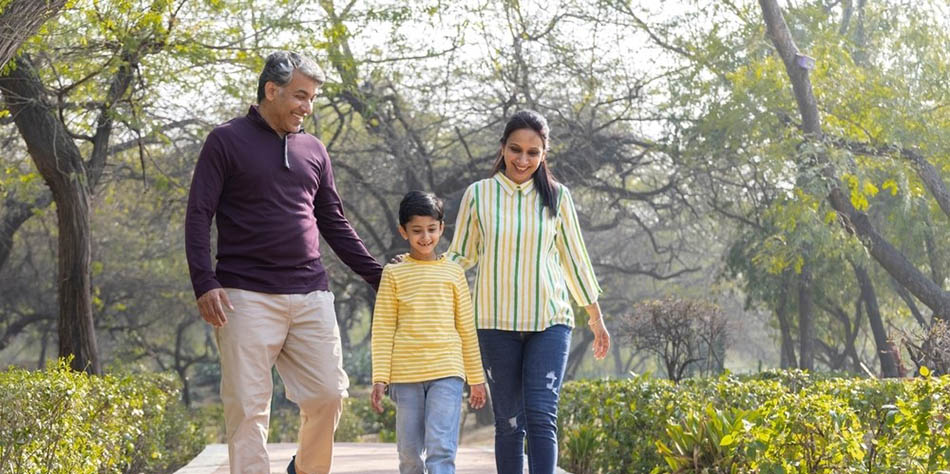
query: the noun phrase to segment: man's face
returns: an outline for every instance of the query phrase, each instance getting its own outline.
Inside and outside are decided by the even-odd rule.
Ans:
[[[274,121],[271,125],[275,127],[282,134],[298,132],[302,126],[304,118],[312,112],[312,102],[315,97],[318,86],[318,82],[294,70],[290,82],[283,86],[279,86],[271,81],[265,84],[266,98],[270,103]]]

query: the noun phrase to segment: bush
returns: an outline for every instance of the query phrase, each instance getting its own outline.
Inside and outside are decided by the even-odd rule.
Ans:
[[[899,380],[888,380],[816,377],[800,371],[773,371],[749,377],[724,376],[716,378],[686,379],[677,386],[668,381],[641,377],[620,381],[583,381],[567,383],[561,393],[560,424],[561,467],[576,474],[610,473],[931,473],[950,468],[950,381],[950,376]]]
[[[71,371],[67,362],[63,361],[43,371],[30,371],[12,368],[0,374],[0,473],[106,473],[172,472],[195,456],[205,446],[205,439],[199,427],[179,400],[179,386],[176,378],[168,374],[117,375],[93,376]]]
[[[347,442],[359,441],[364,434],[377,434],[380,442],[395,442],[395,404],[387,397],[383,398],[384,412],[380,414],[374,411],[367,396],[347,398],[342,416],[335,435],[335,440]]]
[[[388,398],[384,398],[383,402],[385,409],[383,413],[379,414],[373,411],[368,396],[357,396],[344,399],[344,408],[334,438],[338,442],[353,442],[360,441],[363,436],[376,434],[381,442],[395,442],[395,404]],[[268,438],[268,442],[297,442],[299,425],[299,410],[295,408],[286,408],[272,411],[270,419]]]

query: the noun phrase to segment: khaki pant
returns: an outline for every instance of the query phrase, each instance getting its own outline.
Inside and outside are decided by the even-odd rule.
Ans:
[[[270,403],[273,389],[271,371],[275,364],[286,389],[287,398],[299,405],[301,418],[296,461],[297,471],[312,474],[329,474],[332,462],[333,437],[342,409],[342,399],[347,396],[348,378],[342,367],[342,350],[339,330],[335,315],[333,294],[327,291],[285,295],[268,294],[236,289],[225,289],[235,311],[228,311],[228,322],[224,327],[215,329],[221,364],[221,391],[229,448],[230,472],[234,474],[262,474],[271,472],[266,448]]]

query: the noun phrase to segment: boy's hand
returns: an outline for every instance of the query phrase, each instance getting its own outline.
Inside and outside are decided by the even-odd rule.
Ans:
[[[383,410],[382,400],[385,394],[386,384],[380,383],[375,383],[371,395],[371,403],[373,408],[376,412],[381,414]]]
[[[472,408],[477,410],[481,408],[485,405],[486,401],[486,391],[484,382],[479,384],[471,385],[470,388],[470,397],[469,401]]]

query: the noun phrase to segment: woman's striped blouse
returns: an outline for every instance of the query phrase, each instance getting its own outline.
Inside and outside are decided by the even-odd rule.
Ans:
[[[573,327],[574,317],[568,294],[581,306],[593,304],[601,293],[581,233],[571,194],[565,186],[557,184],[557,215],[552,217],[548,208],[542,209],[540,196],[531,180],[519,185],[501,173],[477,182],[469,186],[463,196],[456,224],[454,237],[447,253],[448,258],[468,269],[478,264],[473,297],[477,328],[525,331],[540,331],[558,323]]]

